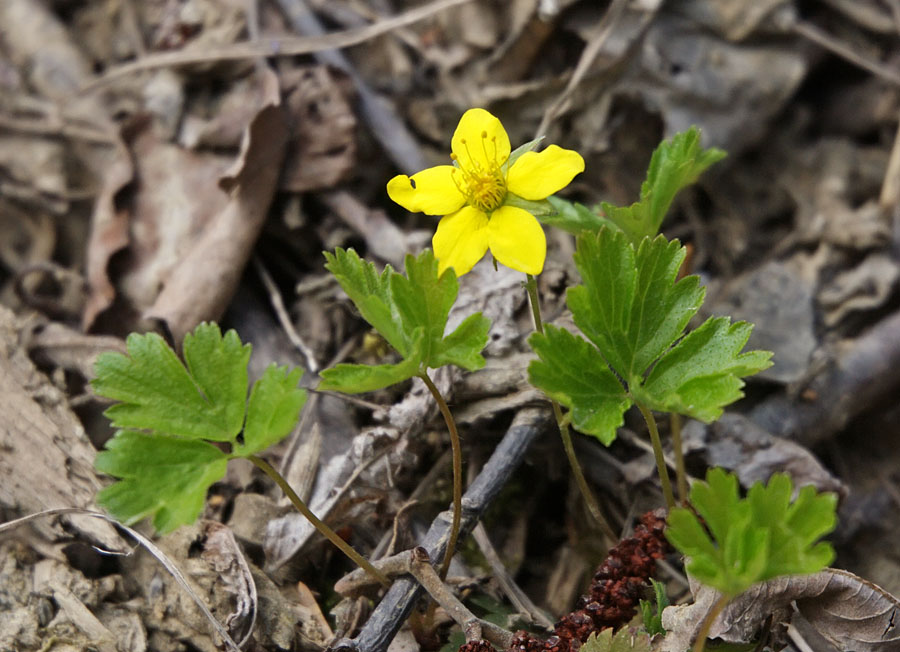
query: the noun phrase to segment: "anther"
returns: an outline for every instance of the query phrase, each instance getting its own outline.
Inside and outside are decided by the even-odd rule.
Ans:
[[[484,139],[488,138],[487,137],[487,133],[484,129],[481,134],[481,138]]]

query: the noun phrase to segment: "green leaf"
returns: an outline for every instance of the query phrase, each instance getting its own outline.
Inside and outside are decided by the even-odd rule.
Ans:
[[[250,347],[242,347],[233,332],[224,339],[216,325],[202,325],[185,339],[185,356],[194,360],[194,373],[189,373],[165,341],[157,334],[131,334],[127,339],[128,356],[117,353],[102,353],[95,366],[95,378],[91,383],[96,394],[122,402],[107,409],[105,414],[116,428],[153,430],[184,437],[221,441],[231,441],[241,429],[247,386],[246,364],[250,354]]]
[[[600,205],[605,216],[627,234],[633,244],[637,244],[645,237],[655,236],[659,231],[661,224],[677,193],[685,187],[694,183],[706,169],[726,156],[725,152],[717,148],[703,149],[700,144],[700,130],[695,126],[686,131],[678,133],[658,146],[652,155],[646,179],[642,185],[639,201],[627,207],[618,207],[606,202]]]
[[[485,364],[485,360],[481,353],[489,338],[488,334],[491,324],[490,320],[478,312],[469,316],[449,335],[443,338],[438,349],[432,357],[430,366],[439,367],[448,364],[453,364],[470,371],[481,369]]]
[[[614,635],[611,628],[604,629],[598,633],[591,634],[581,648],[582,652],[650,652],[650,638],[645,632],[632,632],[628,626],[620,628]]]
[[[642,621],[644,628],[650,636],[661,635],[665,635],[666,631],[662,623],[662,612],[670,604],[666,592],[666,585],[650,577],[650,581],[654,591],[654,601],[641,599],[639,603],[642,617]]]
[[[96,457],[95,466],[99,471],[121,478],[118,482],[98,492],[97,503],[128,525],[152,515],[154,527],[161,533],[166,533],[183,524],[192,523],[202,510],[208,488],[225,475],[228,456],[214,446],[205,442],[162,435],[152,435],[126,430],[117,432],[115,436]]]
[[[702,304],[704,291],[695,275],[675,281],[686,252],[677,240],[669,241],[662,236],[642,241],[636,252],[623,233],[604,228],[597,235],[585,234],[578,239],[575,261],[585,285],[569,289],[567,296],[576,324],[601,351],[613,367],[629,385],[638,384],[649,366],[681,335],[686,325]]]
[[[540,219],[544,217],[556,215],[556,209],[552,203],[547,199],[541,200],[527,200],[510,192],[506,196],[502,205],[521,208]]]
[[[544,333],[534,333],[529,339],[529,343],[539,358],[529,364],[529,377],[532,384],[541,389],[550,397],[571,409],[572,421],[581,432],[595,436],[607,446],[615,439],[616,429],[623,424],[623,413],[631,404],[630,399],[598,350],[583,339],[572,334],[564,329],[548,325]]]
[[[240,430],[243,424],[248,384],[247,366],[251,353],[251,346],[242,344],[236,332],[230,329],[223,337],[218,325],[214,323],[202,323],[184,337],[183,354],[188,371],[210,404],[206,419],[209,424],[215,424],[221,434],[220,441],[230,441]]]
[[[93,384],[95,393],[120,401],[105,412],[116,427],[121,428],[96,457],[96,469],[120,479],[100,492],[97,499],[115,517],[129,523],[151,515],[156,529],[163,532],[194,521],[201,511],[209,485],[223,477],[228,460],[257,453],[287,435],[297,421],[307,394],[297,386],[303,371],[270,366],[254,386],[247,400],[249,345],[243,345],[234,330],[223,335],[216,324],[202,324],[184,338],[185,368],[171,348],[156,334],[132,334],[127,341],[128,355],[106,354],[97,359]],[[208,442],[226,442],[232,445],[230,454]]]
[[[406,356],[410,354],[408,338],[398,317],[392,313],[392,302],[390,298],[390,277],[394,272],[390,265],[386,266],[382,273],[378,274],[373,263],[362,260],[353,249],[345,250],[337,247],[334,254],[324,251],[327,262],[325,266],[334,276],[357,308],[364,319],[370,324],[402,355]]]
[[[727,317],[710,318],[702,325],[693,331],[661,358],[635,396],[654,409],[677,412],[709,423],[722,415],[723,407],[744,396],[741,390],[744,384],[740,377],[754,374],[771,366],[771,352],[763,351],[741,352],[751,333],[752,325],[746,322],[731,323]]]
[[[389,275],[390,289],[390,297],[400,317],[400,322],[409,340],[413,331],[420,328],[423,332],[422,351],[422,359],[427,366],[438,349],[446,327],[447,318],[458,293],[458,281],[452,269],[438,278],[438,262],[430,250],[426,250],[416,258],[408,254],[405,259],[406,276],[394,273]],[[409,355],[401,352],[405,358]]]
[[[749,337],[751,325],[743,322],[731,325],[727,318],[713,318],[686,337],[683,331],[702,304],[704,291],[695,275],[676,280],[686,252],[677,240],[669,241],[663,236],[643,239],[636,249],[623,232],[603,227],[597,234],[585,233],[578,237],[574,259],[584,284],[569,289],[566,297],[575,323],[591,344],[555,333],[553,346],[547,338],[533,337],[530,341],[540,360],[532,365],[532,383],[572,410],[572,421],[579,430],[597,436],[606,444],[613,440],[623,412],[635,401],[650,409],[681,413],[707,422],[719,417],[724,406],[742,397],[743,377],[769,367],[771,353],[762,351],[741,352]]]
[[[279,366],[272,364],[265,371],[262,377],[254,383],[247,406],[247,412],[243,435],[243,445],[236,446],[233,452],[235,456],[245,457],[258,453],[287,436],[298,422],[299,416],[307,397],[307,392],[297,387],[303,372],[298,368],[290,370],[285,366]]]
[[[521,145],[511,152],[505,164],[503,165],[504,171],[508,171],[521,155],[527,152],[532,151],[539,145],[544,138],[544,135]]]
[[[552,195],[545,200],[556,210],[553,214],[537,214],[538,219],[541,223],[559,228],[577,236],[584,232],[597,232],[604,226],[619,230],[615,223],[580,203],[574,203]]]
[[[438,264],[430,250],[426,250],[416,257],[408,255],[405,260],[406,276],[398,274],[388,265],[380,276],[375,272],[374,265],[360,259],[355,252],[338,249],[334,255],[325,252],[329,262],[326,266],[337,276],[341,284],[362,315],[404,357],[400,363],[374,366],[343,364],[321,373],[323,380],[318,388],[349,393],[367,392],[400,382],[429,369],[452,363],[470,370],[481,368],[485,362],[480,353],[488,341],[489,320],[479,313],[470,316],[445,338],[448,315],[458,295],[458,280],[451,268],[438,277]]]
[[[690,558],[686,568],[697,579],[732,598],[756,583],[784,575],[814,573],[828,565],[835,556],[829,543],[815,541],[835,527],[836,496],[830,493],[818,494],[812,486],[805,486],[792,502],[793,485],[788,475],[774,474],[767,485],[756,483],[743,500],[738,496],[737,478],[716,467],[708,472],[706,482],[695,482],[690,495],[691,503],[707,525],[706,530],[691,510],[680,508],[670,511],[666,536],[677,549]]]
[[[415,376],[420,372],[422,363],[421,343],[423,339],[423,331],[419,328],[416,339],[416,354],[396,364],[368,365],[343,363],[322,371],[320,375],[322,379],[317,389],[323,391],[336,391],[351,394],[373,391],[404,381]]]

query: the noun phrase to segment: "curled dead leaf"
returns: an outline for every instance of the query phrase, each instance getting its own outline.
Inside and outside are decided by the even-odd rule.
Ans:
[[[766,622],[782,623],[790,620],[794,607],[818,633],[838,649],[859,652],[884,652],[900,650],[900,600],[880,587],[848,571],[830,568],[814,574],[782,577],[758,584],[739,596],[726,607],[714,623],[709,635],[731,643],[746,643],[754,640]],[[663,615],[663,626],[669,631],[658,650],[665,652],[681,651],[690,646],[701,622],[718,596],[716,590],[702,586],[694,592],[694,604],[666,608]]]

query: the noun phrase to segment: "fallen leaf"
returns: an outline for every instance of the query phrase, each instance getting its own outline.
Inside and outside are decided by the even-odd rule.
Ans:
[[[282,190],[300,192],[330,188],[346,177],[356,164],[356,119],[340,88],[325,65],[289,69],[281,73],[285,96],[285,107],[290,117],[292,128],[280,184]]]
[[[233,638],[243,644],[253,631],[258,611],[258,597],[255,583],[247,563],[232,531],[225,525],[212,521],[202,521],[204,540],[201,556],[219,575],[219,580],[224,588],[234,596],[234,610],[225,619],[224,623]]]
[[[795,602],[797,610],[819,634],[839,649],[857,652],[884,652],[900,650],[900,600],[872,583],[844,570],[829,568],[814,574],[782,577],[755,585],[728,604],[713,624],[709,636],[733,643],[747,643],[756,639],[762,627],[768,623],[781,624],[789,622]],[[691,645],[704,618],[719,595],[715,590],[692,582],[695,599],[693,604],[667,607],[663,613],[663,625],[668,633],[658,648],[658,652],[682,652]]]
[[[156,299],[143,314],[145,318],[159,320],[165,324],[175,340],[180,342],[184,335],[201,321],[219,319],[231,298],[267,215],[268,208],[273,198],[284,152],[287,130],[279,98],[278,81],[274,73],[266,68],[266,102],[247,128],[241,153],[231,170],[219,180],[219,187],[227,193],[227,202],[196,235],[194,242],[172,269]]]

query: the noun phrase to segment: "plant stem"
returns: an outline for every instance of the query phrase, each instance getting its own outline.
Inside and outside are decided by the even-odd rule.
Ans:
[[[446,423],[450,436],[452,455],[453,479],[453,509],[452,520],[448,543],[439,573],[441,580],[445,579],[457,544],[461,522],[462,498],[462,455],[461,444],[456,424],[447,404],[443,397],[426,372],[422,372],[419,376],[428,388],[436,402]]]
[[[635,402],[647,424],[650,435],[659,476],[662,488],[663,494],[665,498],[668,510],[672,510],[675,506],[675,501],[662,448],[660,437],[655,419],[651,411],[639,402]]]
[[[385,587],[389,587],[391,583],[389,579],[345,541],[332,529],[317,517],[307,506],[278,471],[263,459],[255,455],[251,455],[247,458],[273,480],[290,500],[297,510],[324,536],[354,562],[374,577]]]
[[[682,438],[682,418],[680,414],[676,413],[670,413],[670,432],[674,451],[676,472],[676,482],[677,486],[679,503],[683,506],[687,504],[689,490],[684,457]]]
[[[718,616],[730,601],[728,596],[722,595],[714,604],[703,621],[701,628],[693,647],[693,652],[703,652],[705,648],[707,638],[714,622]]]
[[[616,542],[619,538],[602,514],[598,503],[585,478],[578,462],[567,422],[557,401],[550,399],[554,414],[568,461],[574,475],[576,483],[589,510],[604,534],[612,542]],[[525,285],[530,301],[536,332],[540,333],[544,332],[536,280],[532,275],[526,274],[527,281]]]

